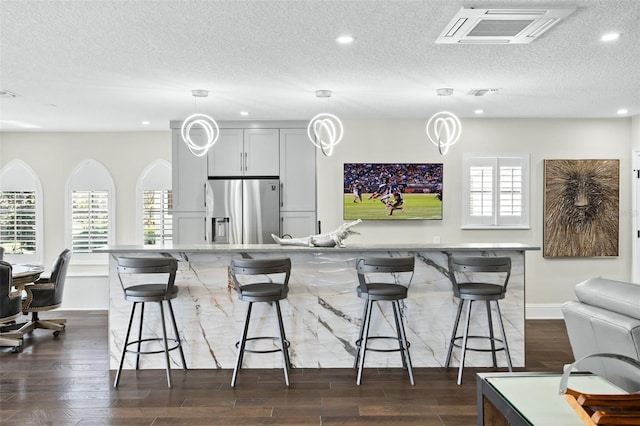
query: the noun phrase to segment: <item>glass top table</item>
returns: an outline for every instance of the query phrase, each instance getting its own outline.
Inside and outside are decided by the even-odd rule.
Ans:
[[[526,373],[477,373],[477,383],[478,425],[498,425],[502,424],[548,426],[584,426],[584,424],[564,396],[559,394],[559,387],[562,373]],[[584,393],[607,394],[622,394],[626,392],[599,376],[587,373],[573,373],[569,379],[569,388]]]

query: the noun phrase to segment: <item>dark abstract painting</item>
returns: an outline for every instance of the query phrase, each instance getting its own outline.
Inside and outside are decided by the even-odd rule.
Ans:
[[[544,171],[545,190],[544,197],[544,232],[543,253],[544,257],[603,257],[618,256],[619,222],[619,160],[544,160]]]

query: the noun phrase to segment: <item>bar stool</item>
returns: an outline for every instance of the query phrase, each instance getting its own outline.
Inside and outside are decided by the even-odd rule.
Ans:
[[[365,300],[363,316],[358,338],[356,342],[357,353],[354,362],[354,368],[358,368],[356,384],[360,386],[364,365],[366,351],[389,352],[400,351],[403,365],[408,371],[411,385],[415,385],[409,351],[410,344],[407,340],[402,315],[402,309],[399,302],[407,298],[408,288],[413,277],[415,261],[413,256],[403,257],[383,258],[379,257],[361,258],[357,260],[356,267],[359,283],[357,290],[358,297]],[[396,336],[369,336],[372,309],[374,302],[383,302],[392,301],[396,332]],[[367,346],[367,341],[373,339],[393,339],[398,341],[399,348],[378,349]],[[374,274],[391,274],[392,282],[368,281]],[[400,282],[401,273],[409,273],[409,277],[404,283]]]
[[[126,353],[136,353],[136,370],[139,369],[140,354],[165,353],[167,382],[169,388],[171,388],[171,373],[169,352],[178,348],[184,370],[188,370],[186,364],[172,306],[170,301],[176,298],[178,293],[178,287],[174,285],[177,267],[177,259],[170,257],[121,257],[117,258],[118,266],[118,276],[124,292],[124,299],[133,303],[119,366],[115,378],[114,387],[118,386]],[[160,309],[163,336],[156,338],[142,338],[142,331],[144,320],[144,308],[146,302],[157,302]],[[137,340],[130,341],[129,339],[136,309],[139,302],[141,306],[139,320],[138,336]],[[174,334],[174,338],[168,340],[163,302],[167,304]],[[149,274],[169,274],[166,283],[157,281],[141,283],[141,279]],[[154,342],[162,342],[163,349],[159,350],[142,350],[141,343]],[[128,347],[136,345],[135,350]],[[174,346],[169,346],[170,341]]]
[[[288,292],[288,284],[291,267],[291,262],[289,258],[274,258],[272,259],[232,259],[230,271],[232,279],[240,300],[249,302],[240,341],[235,343],[238,349],[236,363],[231,382],[231,387],[235,386],[238,373],[242,365],[245,352],[260,353],[282,352],[282,356],[284,375],[286,386],[289,386],[289,379],[288,370],[290,366],[290,362],[288,350],[290,343],[286,338],[279,301],[287,298]],[[278,331],[278,337],[261,336],[257,337],[247,337],[253,304],[257,302],[273,303],[275,310],[276,323]],[[279,348],[260,350],[254,349],[246,349],[246,341],[259,340],[264,339],[279,340]],[[257,274],[263,276],[257,281],[249,277],[239,278],[239,276],[256,276]]]
[[[496,351],[505,351],[509,373],[513,370],[505,332],[498,301],[504,299],[511,271],[511,259],[507,257],[479,257],[449,257],[449,269],[450,279],[453,285],[454,296],[459,299],[457,313],[445,363],[445,367],[449,367],[454,346],[461,348],[461,352],[458,375],[457,384],[461,384],[466,351],[492,352],[493,368],[497,368]],[[469,326],[473,301],[485,301],[487,313],[489,335],[469,335]],[[504,279],[501,284],[469,280],[467,273],[487,273],[498,274],[497,279],[499,283],[500,275],[504,274]],[[467,339],[488,339],[490,343],[490,348],[467,347]],[[495,302],[496,315],[501,333],[502,339],[494,337],[491,301]],[[464,329],[462,337],[457,335],[460,317],[465,301],[467,308]],[[466,277],[463,282],[458,280],[457,274]],[[462,338],[462,344],[455,343]],[[497,347],[496,342],[503,346]]]

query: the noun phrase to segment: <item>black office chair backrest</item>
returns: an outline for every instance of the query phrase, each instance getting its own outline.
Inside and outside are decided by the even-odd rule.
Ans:
[[[502,285],[502,295],[505,294],[508,283],[511,273],[511,257],[500,257],[477,256],[457,257],[451,256],[449,259],[449,265],[450,279],[453,285],[454,294],[459,297],[459,292],[458,285],[468,283],[479,283],[478,279],[466,279],[462,281],[458,279],[458,276],[465,276],[464,273],[485,273],[504,274],[504,280],[501,282],[495,282],[491,284]],[[461,275],[456,275],[457,272]]]
[[[287,294],[288,288],[288,283],[290,276],[291,266],[291,262],[289,258],[273,258],[269,259],[232,259],[230,270],[236,291],[240,291],[241,284],[236,275],[265,275],[272,276],[278,274],[284,274],[283,279],[278,281],[283,287],[283,293]]]
[[[124,283],[122,276],[136,274],[142,275],[151,274],[168,274],[167,285],[167,294],[171,293],[175,284],[175,280],[177,269],[177,261],[174,257],[163,256],[161,257],[117,257],[118,269],[118,274],[123,290],[127,287]]]
[[[405,256],[401,257],[371,257],[358,259],[356,263],[356,269],[358,276],[360,288],[366,292],[366,287],[367,281],[366,274],[383,273],[393,274],[406,273],[411,273],[411,274],[406,282],[402,283],[396,280],[396,284],[408,286],[412,280],[415,266],[415,256]]]
[[[50,283],[54,284],[54,289],[53,305],[58,305],[62,303],[64,289],[69,263],[72,253],[70,249],[64,249],[58,256],[52,265],[51,274],[48,280]]]
[[[12,286],[12,266],[7,262],[0,260],[0,319],[13,318],[22,312],[21,301],[21,296],[18,294],[11,298]]]

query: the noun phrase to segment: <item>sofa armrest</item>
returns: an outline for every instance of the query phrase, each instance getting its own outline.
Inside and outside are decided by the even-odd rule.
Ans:
[[[640,284],[612,280],[598,277],[586,280],[576,285],[575,292],[577,297],[580,302],[631,317],[631,318],[640,319]]]

